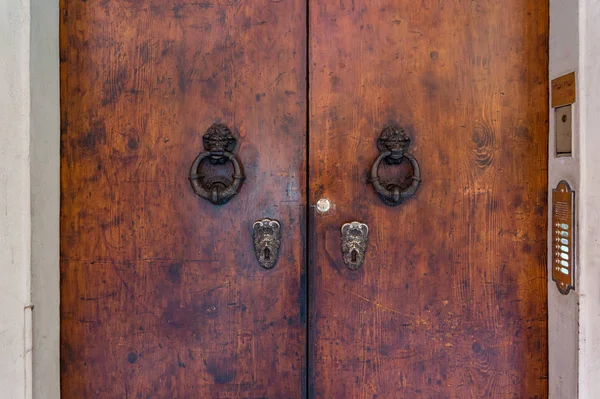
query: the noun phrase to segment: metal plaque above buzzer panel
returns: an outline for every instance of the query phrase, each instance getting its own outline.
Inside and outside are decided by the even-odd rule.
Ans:
[[[575,208],[575,193],[567,182],[562,180],[553,191],[552,196],[552,240],[550,244],[552,247],[552,278],[561,294],[567,295],[571,289],[575,289]]]
[[[573,135],[573,125],[572,121],[573,109],[573,105],[576,100],[576,76],[575,71],[552,80],[551,85],[551,102],[554,109],[555,145],[555,157],[572,157]]]

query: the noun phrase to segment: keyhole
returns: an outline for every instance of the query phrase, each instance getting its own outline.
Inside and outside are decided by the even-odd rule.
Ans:
[[[352,250],[351,255],[351,259],[352,263],[356,263],[357,261],[357,252],[356,250]]]
[[[264,259],[267,261],[271,260],[270,259],[270,250],[267,248],[265,248],[264,251]]]

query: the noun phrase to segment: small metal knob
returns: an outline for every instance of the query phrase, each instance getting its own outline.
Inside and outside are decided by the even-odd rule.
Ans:
[[[321,213],[325,213],[328,212],[331,206],[331,204],[329,200],[325,198],[322,198],[318,200],[316,205],[317,211]]]

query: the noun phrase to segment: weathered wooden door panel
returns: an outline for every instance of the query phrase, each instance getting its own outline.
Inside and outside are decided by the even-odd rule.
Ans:
[[[62,394],[64,398],[214,398],[239,397],[297,398],[305,388],[305,302],[303,229],[305,200],[306,84],[306,39],[305,2],[292,0],[280,3],[164,1],[61,1],[62,156],[61,263]],[[246,180],[237,197],[219,208],[195,196],[188,180],[189,166],[202,149],[202,134],[214,121],[227,124],[238,138],[237,153],[245,169]],[[281,221],[283,238],[279,263],[272,270],[262,270],[254,256],[251,235],[253,221],[267,217]]]
[[[321,398],[544,398],[547,394],[546,223],[548,2],[532,0],[479,1],[340,1],[310,0],[309,43],[309,155],[310,204],[327,197],[334,205],[331,212],[315,215],[311,271],[311,322],[313,335],[309,397]],[[389,207],[379,199],[366,179],[377,152],[376,141],[383,127],[391,123],[401,123],[412,138],[411,151],[421,164],[422,182],[417,195],[398,207]],[[348,270],[341,259],[340,226],[354,220],[369,224],[369,240],[365,264],[357,271]]]
[[[62,157],[61,248],[61,337],[62,395],[66,398],[392,398],[547,397],[546,214],[548,3],[531,0],[481,1],[368,1],[202,2],[61,0]],[[215,121],[232,127],[246,179],[239,193],[226,205],[216,206],[195,196],[187,179],[191,162],[203,149],[202,134]],[[422,184],[414,197],[396,208],[383,204],[368,182],[368,172],[378,153],[376,142],[382,129],[395,122],[405,127],[412,140],[411,151],[421,164]],[[283,234],[279,262],[272,270],[261,269],[254,255],[251,231],[253,222],[266,217],[280,220]],[[354,272],[342,262],[340,227],[354,220],[369,224],[366,262]],[[305,207],[327,197],[333,205],[327,213],[312,213],[305,232]],[[384,175],[410,172],[410,168],[383,165]],[[307,304],[312,318],[308,333],[305,318]]]

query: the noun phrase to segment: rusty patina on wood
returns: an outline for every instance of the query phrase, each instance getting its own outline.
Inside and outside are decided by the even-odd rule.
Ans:
[[[61,385],[63,398],[296,398],[304,390],[305,330],[304,236],[306,111],[306,40],[305,1],[297,0],[268,4],[258,2],[132,1],[61,1],[62,154],[61,261]],[[202,135],[216,121],[231,127],[239,143],[236,152],[245,168],[246,182],[232,200],[219,208],[195,195],[188,179],[190,165],[203,148]],[[281,220],[283,240],[277,266],[269,271],[261,267],[253,254],[252,223],[264,217]]]
[[[61,252],[61,333],[62,393],[64,398],[280,398],[547,397],[546,221],[547,211],[547,72],[548,1],[523,0],[454,2],[442,1],[311,1],[307,58],[306,1],[252,2],[81,1],[61,0],[62,157]],[[187,178],[190,164],[202,148],[202,133],[216,121],[233,128],[247,181],[228,204],[217,207],[195,196]],[[400,207],[390,208],[380,200],[369,183],[368,171],[378,152],[375,144],[383,127],[401,124],[412,139],[411,150],[422,168],[423,185]],[[283,229],[278,264],[268,271],[259,265],[253,252],[252,223],[265,218],[280,220]],[[358,270],[350,270],[342,260],[340,226],[356,219],[370,226],[365,262]],[[306,290],[304,259],[307,246],[310,263],[309,287],[311,304],[309,392],[305,392]],[[307,197],[312,205],[320,198],[330,199],[331,210],[311,217],[309,235],[304,224]],[[306,133],[309,137],[310,194],[306,190]],[[310,69],[310,105],[306,107],[306,64]],[[381,165],[380,174],[403,172],[400,167]]]
[[[342,1],[310,0],[310,152],[310,203],[326,197],[335,205],[335,212],[316,215],[313,270],[311,274],[314,335],[311,396],[315,398],[547,398],[547,275],[548,1],[531,0],[479,1]],[[420,163],[423,182],[414,196],[395,209],[383,203],[368,182],[368,171],[378,152],[375,142],[384,126],[396,123],[405,127],[412,140],[411,152]],[[369,242],[363,266],[354,272],[345,267],[340,250],[340,226],[356,219],[369,225]],[[389,174],[399,174],[398,166],[390,166]]]

